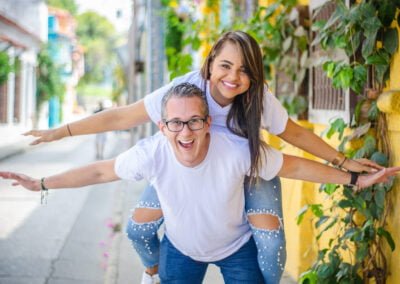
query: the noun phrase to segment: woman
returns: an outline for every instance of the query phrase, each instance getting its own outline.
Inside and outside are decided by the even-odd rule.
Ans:
[[[169,84],[157,90],[134,104],[106,111],[53,130],[31,131],[25,134],[40,137],[33,144],[57,140],[70,135],[78,135],[130,128],[151,120],[155,122],[159,121],[162,96],[170,87],[183,82],[188,82],[204,88],[212,117],[212,126],[248,138],[251,157],[251,173],[256,173],[261,153],[260,129],[263,128],[292,144],[316,156],[352,171],[364,171],[371,172],[378,165],[363,159],[362,164],[356,161],[347,159],[313,133],[299,126],[288,118],[287,113],[273,95],[269,93],[265,85],[261,51],[256,41],[249,34],[239,31],[224,33],[213,46],[200,72],[196,71],[175,79]],[[279,283],[286,260],[285,243],[282,218],[280,180],[276,178],[268,182],[261,180],[255,183],[247,180],[245,187],[246,210],[258,251],[258,261],[266,283]],[[155,190],[149,187],[145,191],[128,225],[127,231],[128,235],[146,267],[147,274],[152,275],[157,272],[159,241],[156,232],[162,221],[162,214]],[[144,277],[151,281],[151,277],[144,273]]]

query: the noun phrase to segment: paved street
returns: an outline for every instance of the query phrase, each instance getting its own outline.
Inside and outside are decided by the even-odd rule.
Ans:
[[[0,284],[22,284],[113,283],[123,284],[128,283],[139,284],[143,268],[124,233],[120,232],[119,227],[123,231],[131,208],[139,197],[145,183],[133,183],[123,181],[88,187],[84,189],[66,189],[50,192],[47,205],[40,205],[39,194],[27,191],[18,187],[12,188],[10,181],[0,180]],[[73,167],[94,161],[95,153],[93,136],[71,138],[45,145],[37,146],[24,153],[1,161],[0,170],[9,170],[26,173],[35,177],[47,176]],[[106,158],[112,157],[129,146],[127,132],[117,134],[109,134],[106,150]],[[224,283],[217,269],[211,266],[203,283],[210,284]]]

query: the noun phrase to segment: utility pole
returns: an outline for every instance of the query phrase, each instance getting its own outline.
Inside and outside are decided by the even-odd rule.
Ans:
[[[128,52],[129,56],[128,73],[128,104],[134,103],[136,96],[136,46],[137,24],[137,0],[132,0],[132,12],[131,23],[129,31],[128,40]],[[130,140],[132,146],[135,141],[135,129],[131,128],[130,131]]]

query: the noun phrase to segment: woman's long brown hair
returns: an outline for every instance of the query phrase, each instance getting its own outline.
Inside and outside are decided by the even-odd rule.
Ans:
[[[261,117],[263,112],[264,92],[264,73],[262,55],[260,48],[255,39],[245,32],[239,31],[231,31],[223,34],[216,42],[213,46],[210,52],[206,58],[201,70],[202,77],[206,80],[210,80],[210,68],[213,61],[223,47],[226,42],[231,42],[240,48],[243,60],[243,64],[250,79],[250,87],[246,92],[235,97],[233,101],[232,106],[228,114],[226,123],[229,130],[237,135],[248,139],[251,160],[250,175],[251,182],[254,176],[258,176],[258,171],[261,160],[262,151],[264,144],[261,138],[260,132],[261,122]]]

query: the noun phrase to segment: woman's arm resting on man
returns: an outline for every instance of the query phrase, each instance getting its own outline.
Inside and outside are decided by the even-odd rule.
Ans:
[[[77,168],[55,175],[47,177],[44,180],[45,187],[50,189],[69,188],[83,187],[89,185],[114,181],[119,179],[114,170],[114,166],[115,160],[107,160],[98,162],[85,166]],[[29,190],[34,191],[41,191],[41,179],[36,179],[26,175],[13,172],[0,172],[0,178],[15,180],[12,184],[14,186],[20,185]]]
[[[119,107],[99,112],[88,117],[54,129],[42,130],[32,130],[25,133],[22,135],[31,135],[38,138],[31,143],[32,146],[43,142],[49,142],[61,139],[68,136],[73,136],[96,133],[114,130],[122,130],[134,127],[150,121],[150,119],[146,111],[144,104],[144,100],[143,99],[127,106]]]
[[[289,119],[286,126],[285,131],[278,136],[287,142],[316,156],[330,162],[332,162],[338,154],[338,151],[333,148],[322,139],[316,135],[311,131],[300,126],[291,120]],[[362,159],[356,160],[346,159],[341,166],[351,171],[358,172],[374,172],[379,169],[382,169],[383,167],[367,159]]]

